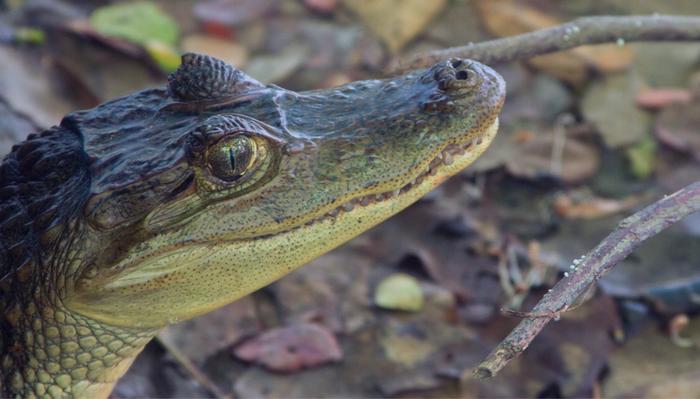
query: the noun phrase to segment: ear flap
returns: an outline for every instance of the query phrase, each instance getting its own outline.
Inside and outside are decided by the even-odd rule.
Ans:
[[[191,53],[182,55],[182,62],[177,71],[170,75],[168,87],[171,94],[174,98],[184,101],[210,100],[225,97],[237,96],[252,90],[265,87],[261,83],[225,62],[206,55]]]

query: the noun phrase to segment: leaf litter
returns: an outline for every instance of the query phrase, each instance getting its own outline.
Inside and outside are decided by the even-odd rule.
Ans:
[[[477,164],[398,216],[258,293],[203,317],[168,327],[143,353],[115,391],[114,397],[235,395],[242,397],[378,396],[499,397],[526,396],[651,396],[694,395],[693,350],[673,344],[694,342],[699,287],[697,269],[698,229],[694,218],[646,244],[604,280],[595,295],[547,329],[503,375],[492,381],[472,381],[470,371],[519,319],[499,314],[502,306],[525,312],[546,289],[623,217],[657,196],[700,178],[696,140],[697,46],[625,46],[579,48],[574,51],[535,59],[525,67],[518,64],[495,65],[508,81],[509,95],[498,140]],[[228,1],[128,2],[109,5],[101,1],[72,5],[45,0],[41,8],[32,2],[14,2],[8,6],[10,32],[33,29],[47,33],[44,40],[2,41],[0,77],[1,142],[4,153],[31,130],[57,123],[63,114],[142,88],[161,85],[182,50],[210,52],[286,87],[311,89],[363,78],[377,78],[397,54],[481,40],[548,26],[593,11],[587,1],[464,1],[400,7],[401,14],[382,11],[396,2],[387,0],[373,7],[350,1],[318,2]],[[609,12],[643,13],[648,4],[618,4]],[[659,2],[660,7],[696,7],[675,1]],[[399,275],[399,284],[389,284],[389,301],[384,295],[386,280]],[[652,327],[673,319],[671,333]]]

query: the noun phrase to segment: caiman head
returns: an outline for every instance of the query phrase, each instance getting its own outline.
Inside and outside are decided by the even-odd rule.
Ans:
[[[473,61],[453,59],[394,79],[356,82],[333,89],[296,93],[271,85],[265,86],[228,65],[207,56],[188,54],[166,88],[147,90],[66,116],[61,124],[19,143],[0,165],[0,396],[69,395],[89,397],[105,396],[143,346],[160,327],[205,313],[258,289],[395,214],[476,159],[494,138],[505,93],[504,81],[490,68]]]
[[[150,90],[67,116],[60,126],[81,136],[90,162],[90,192],[82,209],[81,236],[75,243],[79,255],[64,301],[68,308],[91,318],[117,326],[158,327],[208,312],[270,283],[395,214],[468,165],[480,155],[495,136],[505,92],[504,82],[493,70],[477,62],[455,59],[394,79],[355,82],[333,89],[296,93],[271,85],[265,86],[220,61],[205,56],[187,54],[180,69],[170,77],[168,90]]]
[[[258,289],[395,214],[474,161],[494,138],[505,93],[504,81],[490,68],[473,61],[454,59],[393,79],[356,82],[332,89],[297,93],[271,85],[265,86],[228,65],[207,56],[187,54],[180,69],[170,77],[167,89],[148,90],[66,116],[60,126],[30,139],[9,155],[19,170],[49,169],[71,185],[60,188],[68,201],[45,217],[38,245],[59,250],[49,252],[44,262],[50,285],[58,288],[60,300],[66,309],[102,323],[119,327],[154,329],[213,310]]]

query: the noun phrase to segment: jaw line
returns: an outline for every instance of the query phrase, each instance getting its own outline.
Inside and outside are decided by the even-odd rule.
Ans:
[[[489,147],[498,130],[499,121],[496,117],[489,127],[478,137],[469,141],[447,144],[432,157],[428,167],[420,170],[411,181],[405,183],[398,189],[382,192],[378,194],[360,195],[344,202],[340,205],[336,205],[322,215],[303,224],[274,234],[283,234],[329,220],[333,222],[338,221],[343,214],[351,214],[364,208],[369,208],[385,202],[395,202],[401,204],[402,209],[414,202],[452,176],[458,173],[479,158],[484,151]],[[446,152],[451,152],[452,162],[447,165],[444,156]],[[461,154],[448,150],[451,146],[456,149],[462,148]],[[265,238],[269,236],[260,236],[252,239]],[[404,204],[408,199],[409,203]]]

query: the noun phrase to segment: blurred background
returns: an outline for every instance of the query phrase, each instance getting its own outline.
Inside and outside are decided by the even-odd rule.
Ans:
[[[621,41],[607,46],[583,47],[522,62],[493,65],[507,80],[508,95],[497,140],[476,164],[394,218],[263,290],[203,317],[169,327],[149,345],[111,395],[115,398],[160,397],[584,397],[700,397],[700,294],[700,214],[696,214],[644,244],[585,296],[580,306],[546,328],[525,353],[493,380],[474,381],[470,371],[519,320],[499,313],[501,307],[525,311],[626,215],[700,178],[700,43],[629,44]],[[179,63],[179,53],[190,51],[210,54],[231,63],[259,80],[296,90],[330,87],[356,80],[389,76],[392,63],[411,54],[526,32],[586,15],[676,14],[700,15],[700,2],[693,0],[429,0],[170,0],[127,2],[91,0],[0,0],[0,155],[28,134],[58,123],[64,114],[148,87],[161,86]]]

